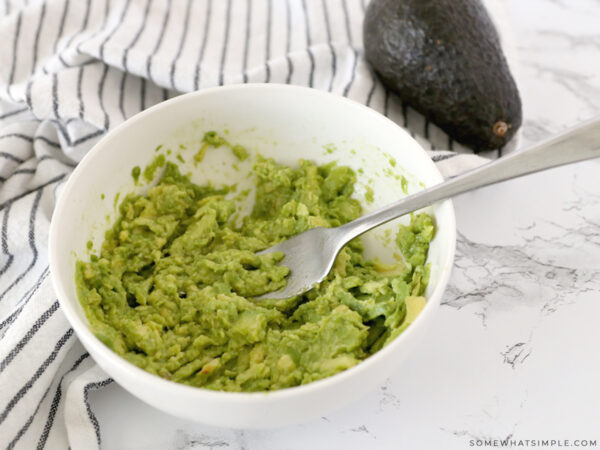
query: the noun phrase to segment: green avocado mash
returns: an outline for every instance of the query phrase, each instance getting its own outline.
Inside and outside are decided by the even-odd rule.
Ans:
[[[278,264],[283,255],[254,253],[315,226],[336,227],[361,216],[361,205],[351,197],[356,179],[352,169],[332,164],[321,166],[303,160],[297,169],[276,164],[271,160],[261,160],[255,165],[256,195],[253,211],[238,227],[234,224],[235,203],[226,198],[227,190],[193,184],[173,163],[167,162],[161,180],[144,195],[128,195],[121,201],[118,220],[106,234],[100,253],[76,264],[76,282],[79,298],[95,335],[118,355],[149,372],[172,381],[216,390],[237,391],[266,391],[304,384],[341,372],[373,354],[407,328],[425,304],[423,294],[428,281],[427,252],[435,231],[431,216],[424,214],[414,215],[409,226],[400,226],[396,239],[404,261],[392,265],[363,258],[360,238],[344,247],[327,279],[304,295],[282,300],[252,301],[252,297],[284,287],[289,269]]]
[[[203,144],[199,151],[194,156],[194,161],[197,163],[202,162],[206,153],[207,149],[211,146],[215,148],[218,148],[224,145],[230,147],[232,152],[238,160],[243,161],[248,158],[247,150],[242,145],[232,145],[224,138],[214,131],[210,131],[205,133],[202,140]]]

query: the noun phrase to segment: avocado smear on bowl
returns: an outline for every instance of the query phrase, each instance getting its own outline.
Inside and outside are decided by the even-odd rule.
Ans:
[[[228,190],[193,184],[172,162],[166,162],[161,180],[144,195],[128,194],[120,204],[117,220],[107,232],[100,252],[76,263],[76,285],[79,298],[93,333],[113,351],[135,365],[162,378],[189,385],[223,391],[269,391],[308,383],[348,369],[382,348],[408,327],[426,303],[423,296],[429,277],[427,254],[435,229],[432,217],[424,213],[411,216],[410,225],[400,225],[395,239],[402,256],[398,263],[388,264],[364,258],[360,239],[355,239],[342,250],[328,278],[307,293],[290,299],[257,301],[253,297],[284,287],[289,269],[278,264],[283,254],[254,254],[315,226],[336,227],[361,216],[361,204],[351,196],[357,179],[352,169],[334,164],[319,166],[303,160],[297,169],[260,158],[254,168],[256,190],[254,210],[236,226],[236,203],[226,197]]]

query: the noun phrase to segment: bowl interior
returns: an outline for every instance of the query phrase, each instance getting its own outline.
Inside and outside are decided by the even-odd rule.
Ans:
[[[93,241],[93,251],[97,251],[117,213],[117,194],[121,198],[129,192],[142,192],[148,189],[147,185],[136,186],[131,175],[132,167],[149,164],[161,152],[170,160],[179,164],[184,173],[190,172],[193,181],[200,184],[228,185],[237,184],[237,193],[252,186],[252,164],[258,154],[288,165],[297,165],[300,159],[309,159],[321,164],[333,161],[352,167],[357,173],[358,180],[354,195],[368,212],[407,195],[402,188],[411,193],[442,181],[441,176],[425,152],[407,133],[382,116],[363,106],[345,99],[305,88],[273,85],[247,85],[207,90],[181,96],[142,112],[107,135],[80,163],[63,190],[53,217],[50,235],[50,255],[52,275],[63,309],[77,331],[92,339],[76,295],[74,279],[75,260],[88,257],[87,241]],[[428,299],[451,268],[453,254],[455,226],[451,202],[446,202],[427,209],[435,215],[438,229],[429,254],[432,271],[427,294]],[[394,240],[398,222],[408,222],[407,216],[370,232],[363,237],[367,254],[389,262],[397,251]],[[192,159],[201,146],[202,135],[207,131],[216,131],[225,135],[230,142],[245,146],[252,157],[245,161],[239,162],[228,148],[209,149],[202,162],[195,166]],[[251,209],[252,194],[240,205],[247,210]],[[373,202],[368,202],[364,196],[369,188],[373,190]]]

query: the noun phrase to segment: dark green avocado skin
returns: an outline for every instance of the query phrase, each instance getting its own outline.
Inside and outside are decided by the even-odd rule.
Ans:
[[[422,113],[457,141],[479,151],[501,148],[509,141],[521,125],[522,113],[519,93],[504,57],[496,30],[480,0],[372,0],[366,11],[363,28],[365,56],[386,86],[397,93],[403,101]]]

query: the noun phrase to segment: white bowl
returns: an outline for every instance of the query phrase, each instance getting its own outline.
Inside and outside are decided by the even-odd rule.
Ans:
[[[197,151],[203,132],[211,130],[226,132],[230,142],[244,144],[252,155],[257,151],[282,163],[293,165],[301,158],[323,163],[335,160],[359,170],[356,194],[367,212],[404,196],[398,174],[407,177],[409,193],[443,181],[440,173],[422,148],[402,129],[375,111],[345,98],[302,87],[255,84],[214,88],[183,95],[157,105],[126,121],[97,143],[76,168],[62,191],[52,218],[49,242],[50,265],[53,281],[62,309],[83,344],[98,364],[124,388],[150,405],[179,417],[211,425],[241,428],[265,428],[300,422],[332,411],[368,392],[396,370],[419,339],[426,338],[427,326],[439,305],[453,262],[456,232],[452,202],[447,201],[430,208],[439,227],[431,246],[428,260],[432,267],[431,280],[426,293],[427,305],[412,325],[390,344],[355,367],[328,378],[302,386],[265,393],[235,393],[219,392],[178,384],[147,373],[115,354],[92,334],[76,294],[74,272],[76,258],[89,258],[86,242],[91,239],[97,249],[116,214],[114,198],[118,193],[143,192],[148,186],[135,186],[130,172],[135,165],[144,166],[154,158],[158,144],[173,151],[168,158],[174,160],[179,151],[187,161]],[[240,163],[238,171],[231,168],[235,160],[228,150],[211,149],[197,168],[187,165],[196,184],[206,182],[247,185],[252,162]],[[377,254],[383,260],[392,257],[394,246],[381,227],[364,236],[367,255]],[[373,204],[364,202],[365,184],[370,182],[375,194]],[[398,226],[396,220],[385,227]],[[396,159],[393,168],[390,158]]]

